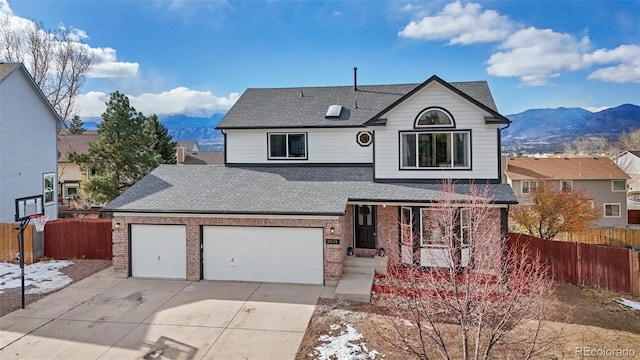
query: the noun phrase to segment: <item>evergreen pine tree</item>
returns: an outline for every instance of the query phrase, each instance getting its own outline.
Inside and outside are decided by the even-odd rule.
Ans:
[[[177,142],[173,141],[173,140],[167,129],[158,119],[157,115],[152,115],[148,117],[148,125],[152,133],[156,139],[154,146],[154,150],[162,157],[162,163],[169,164],[176,164],[176,148]]]
[[[139,180],[160,164],[164,162],[161,155],[155,150],[156,139],[155,132],[150,131],[149,119],[130,105],[128,97],[116,92],[111,94],[106,110],[102,115],[103,120],[98,129],[98,138],[89,148],[87,153],[73,156],[71,160],[80,164],[83,169],[96,169],[96,174],[88,179],[83,185],[83,189],[90,194],[93,203],[105,203],[112,200]]]
[[[80,118],[78,115],[74,115],[70,123],[68,131],[71,134],[81,134],[85,132],[86,130],[84,127],[84,123]]]

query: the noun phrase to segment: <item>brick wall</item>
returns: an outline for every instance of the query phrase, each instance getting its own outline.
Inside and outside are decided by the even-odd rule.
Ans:
[[[394,262],[399,260],[400,253],[399,246],[399,210],[398,206],[377,206],[377,246],[385,249],[385,254],[389,259],[389,261]]]
[[[113,220],[114,224],[120,223],[120,227],[113,232],[113,263],[116,272],[128,273],[129,255],[128,242],[129,224],[175,224],[186,225],[187,241],[187,279],[192,280],[199,280],[201,272],[201,251],[200,247],[201,237],[201,226],[211,225],[289,227],[316,227],[323,228],[324,235],[323,243],[324,251],[324,282],[336,283],[340,278],[342,273],[342,264],[346,253],[347,241],[345,229],[350,229],[349,223],[345,219],[345,215],[334,220],[330,219],[280,219],[258,218],[215,218],[179,216],[114,216]],[[326,238],[340,239],[340,245],[328,245],[324,242]]]

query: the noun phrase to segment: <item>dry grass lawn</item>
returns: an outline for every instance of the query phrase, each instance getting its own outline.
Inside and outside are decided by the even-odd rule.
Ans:
[[[555,339],[557,332],[562,333],[545,351],[537,355],[538,359],[580,359],[585,357],[580,355],[578,348],[603,349],[628,349],[635,352],[635,357],[598,357],[602,358],[640,358],[640,311],[624,307],[615,301],[621,297],[638,301],[627,294],[620,294],[598,289],[584,288],[563,284],[558,286],[557,293],[559,302],[553,318],[545,324],[545,336]],[[384,309],[373,304],[361,304],[335,300],[321,299],[317,306],[297,355],[296,359],[316,359],[314,348],[323,343],[317,339],[322,335],[329,333],[331,325],[351,324],[363,337],[362,341],[369,350],[376,349],[380,354],[375,359],[412,359],[409,355],[397,347],[395,343],[383,339],[380,335],[393,336],[394,332],[390,325],[390,320]],[[519,343],[500,346],[492,354],[491,359],[519,359],[522,349]],[[451,327],[451,339],[455,341],[455,327]],[[529,331],[522,327],[516,331]]]

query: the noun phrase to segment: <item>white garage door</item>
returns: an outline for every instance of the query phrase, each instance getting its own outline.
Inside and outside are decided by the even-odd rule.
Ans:
[[[323,284],[323,228],[261,227],[223,226],[204,226],[203,231],[203,278],[211,280],[227,280],[250,281],[319,284]]]
[[[161,225],[131,224],[131,272],[133,277],[167,278],[186,279],[186,226],[182,225]]]

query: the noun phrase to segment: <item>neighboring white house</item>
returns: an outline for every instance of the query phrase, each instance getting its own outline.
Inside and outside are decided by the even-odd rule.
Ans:
[[[471,183],[486,185],[492,200],[492,214],[506,232],[507,207],[517,202],[510,186],[501,183],[500,130],[510,122],[499,114],[485,81],[449,83],[435,76],[422,83],[390,85],[247,89],[218,125],[225,137],[225,165],[211,166],[161,165],[103,209],[114,213],[114,269],[128,276],[330,284],[340,281],[349,247],[358,256],[372,256],[384,248],[395,261],[411,261],[414,254],[422,266],[441,266],[452,245],[461,248],[460,262],[465,266],[470,256],[465,237],[461,236],[463,244],[446,244],[438,237],[422,229],[423,224],[438,221],[431,210],[443,196],[441,181],[451,179],[457,182],[456,194],[460,200],[469,199]],[[467,209],[463,205],[457,212],[464,232]]]
[[[23,65],[16,63],[0,63],[0,222],[14,222],[16,209],[15,198],[43,195],[45,213],[52,219],[56,219],[58,214],[57,209],[57,130],[66,126]]]
[[[640,151],[625,151],[615,157],[613,161],[630,177],[629,181],[627,183],[627,191],[640,191]]]

